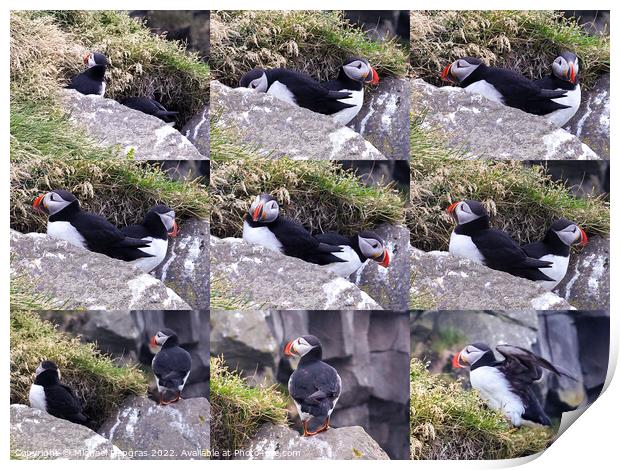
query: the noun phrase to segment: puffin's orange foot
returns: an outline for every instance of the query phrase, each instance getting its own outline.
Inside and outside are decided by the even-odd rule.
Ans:
[[[178,402],[181,398],[181,396],[180,391],[175,398],[169,401],[165,401],[160,395],[160,405],[169,405]]]
[[[330,425],[329,419],[327,419],[322,427],[316,431],[311,432],[307,430],[307,422],[304,422],[304,437],[308,437],[316,435],[320,433],[328,430]]]

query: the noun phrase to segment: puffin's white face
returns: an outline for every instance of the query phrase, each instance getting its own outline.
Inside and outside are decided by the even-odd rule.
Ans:
[[[254,200],[250,207],[249,214],[254,222],[258,222],[269,223],[275,221],[279,215],[279,205],[274,199],[268,200],[263,196],[259,194]]]
[[[300,337],[288,343],[285,349],[285,354],[295,356],[302,357],[315,347],[311,345],[302,337]]]
[[[442,79],[447,80],[451,78],[455,80],[459,83],[463,82],[468,77],[482,64],[478,63],[471,63],[464,59],[458,59],[450,65],[446,67],[442,73]]]
[[[268,80],[266,74],[263,72],[261,76],[253,80],[248,84],[247,88],[251,89],[258,92],[266,92],[268,89]]]
[[[556,58],[552,65],[552,72],[557,78],[576,84],[579,71],[579,64],[577,56],[571,53],[565,53],[566,57],[562,55]]]
[[[556,234],[565,245],[570,246],[576,244],[580,244],[585,245],[587,242],[587,238],[581,228],[575,224],[572,224],[561,230],[553,230]]]
[[[89,68],[94,66],[96,63],[94,56],[94,53],[90,53],[85,57],[84,61],[86,65],[88,65]]]
[[[160,331],[153,337],[153,342],[158,346],[163,346],[166,341],[169,337],[169,336],[164,333]]]
[[[456,367],[467,367],[472,365],[476,363],[488,350],[483,350],[473,345],[468,345],[460,351],[460,353],[454,358],[453,365]]]
[[[390,261],[390,257],[387,249],[384,244],[383,240],[370,236],[366,236],[358,235],[358,241],[360,249],[365,257],[372,259],[380,263],[382,266],[387,267]]]
[[[173,210],[166,213],[157,213],[160,218],[167,232],[171,233],[176,231],[175,213]]]
[[[466,201],[462,201],[457,203],[452,204],[448,209],[448,213],[453,217],[457,224],[465,224],[476,220],[482,216],[477,214],[471,209],[471,208]]]
[[[50,192],[45,195],[40,203],[45,209],[49,215],[53,215],[59,212],[74,201],[68,201],[62,198],[58,193],[54,192]]]
[[[342,66],[344,72],[351,80],[355,80],[359,82],[363,82],[367,79],[369,74],[372,74],[370,67],[370,65],[362,60],[355,60]]]

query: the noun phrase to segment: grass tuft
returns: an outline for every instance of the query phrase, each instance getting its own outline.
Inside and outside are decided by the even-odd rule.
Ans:
[[[499,412],[489,409],[474,390],[463,390],[460,381],[451,381],[442,376],[430,374],[421,360],[413,358],[411,362],[410,371],[410,450],[412,459],[439,460],[450,459],[454,460],[469,459],[504,459],[522,457],[542,451],[549,445],[554,435],[553,430],[541,426],[514,428]]]
[[[479,57],[491,65],[517,70],[534,80],[550,73],[550,65],[561,51],[570,50],[579,57],[581,80],[585,87],[592,86],[598,75],[610,71],[610,36],[590,35],[572,18],[565,18],[560,11],[530,10],[516,11],[494,10],[476,10],[472,11],[412,11],[410,15],[411,42],[414,46],[411,61],[413,75],[436,85],[442,85],[439,76],[442,68],[456,59],[467,56]]]
[[[360,28],[350,23],[344,16],[342,11],[213,11],[211,15],[211,39],[210,60],[214,77],[229,86],[237,86],[242,75],[252,68],[259,67],[265,68],[284,67],[303,71],[318,80],[327,80],[335,77],[343,61],[350,56],[360,56],[366,58],[380,75],[404,76],[408,70],[407,53],[396,40],[382,42],[369,39]]]
[[[210,385],[211,425],[211,450],[222,456],[223,452],[242,448],[246,443],[258,430],[262,424],[269,423],[280,425],[287,425],[287,399],[277,390],[277,386],[263,387],[250,387],[237,372],[229,371],[222,358],[211,358],[210,363],[211,378]]]

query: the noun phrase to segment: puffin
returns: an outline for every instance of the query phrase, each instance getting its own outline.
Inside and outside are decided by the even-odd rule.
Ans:
[[[456,256],[464,257],[493,269],[506,272],[516,276],[536,281],[548,281],[553,280],[538,269],[540,268],[549,268],[554,264],[550,261],[536,259],[527,255],[523,249],[505,232],[490,227],[489,216],[485,208],[479,201],[466,200],[451,204],[447,211],[457,224],[450,237],[449,252]]]
[[[164,328],[156,333],[151,339],[149,345],[151,350],[155,355],[152,361],[152,369],[154,373],[159,394],[159,405],[168,405],[176,402],[180,400],[182,391],[190,374],[192,362],[190,354],[184,349],[179,346],[179,341],[176,332],[168,328]]]
[[[61,383],[60,380],[61,375],[58,365],[52,361],[45,360],[36,369],[34,382],[31,386],[29,393],[29,401],[32,408],[38,409],[48,413],[53,416],[78,424],[88,426],[91,424],[91,419],[83,412],[82,405],[71,388]]]
[[[311,77],[298,71],[281,68],[268,69],[256,68],[244,74],[240,81],[240,87],[247,88],[259,92],[264,92],[281,100],[310,110],[317,113],[328,115],[334,115],[345,109],[352,108],[356,105],[345,101],[352,98],[352,94],[348,91],[330,90]]]
[[[586,233],[575,223],[566,219],[562,218],[553,222],[541,241],[528,244],[522,246],[523,251],[531,258],[551,262],[553,266],[546,268],[538,268],[542,274],[552,280],[542,280],[538,282],[547,290],[551,290],[557,286],[565,276],[568,268],[571,248],[572,244],[582,247],[587,246],[588,240]]]
[[[73,194],[64,190],[54,190],[36,198],[32,206],[36,209],[48,213],[47,234],[53,238],[66,241],[75,246],[125,261],[132,261],[142,258],[154,256],[141,250],[149,247],[150,242],[144,240],[126,236],[116,227],[99,215],[81,210],[78,201]]]
[[[256,197],[244,219],[243,226],[243,240],[249,243],[263,246],[271,250],[316,264],[323,265],[344,261],[334,255],[343,251],[341,247],[320,242],[316,237],[312,235],[298,222],[279,215],[279,206],[276,200],[268,194],[261,194]]]
[[[547,119],[560,127],[564,126],[577,112],[581,103],[581,90],[579,80],[579,61],[577,56],[573,53],[568,51],[564,51],[555,59],[551,66],[552,73],[534,82],[541,88],[552,90],[564,91],[567,96],[553,99],[554,102],[567,106],[567,108],[559,109],[546,115]]]
[[[322,361],[322,347],[318,338],[312,335],[306,335],[297,338],[287,343],[284,350],[285,356],[295,356],[300,358],[297,368],[290,377],[288,383],[288,391],[294,402],[303,425],[304,437],[312,436],[329,429],[331,415],[341,394],[342,382],[338,372],[333,367]]]
[[[563,375],[573,380],[577,380],[569,374],[545,359],[521,347],[508,345],[498,345],[495,350],[503,356],[503,360],[497,360],[489,345],[477,342],[468,345],[453,357],[452,364],[454,368],[469,368],[469,374],[471,386],[480,393],[481,397],[486,401],[490,408],[501,411],[515,427],[520,427],[525,420],[545,426],[550,426],[551,422],[538,399],[533,387],[534,383],[542,378],[544,369],[558,375]]]
[[[120,101],[121,104],[130,108],[158,118],[167,123],[173,123],[176,116],[180,113],[173,111],[168,111],[165,107],[155,100],[147,97],[130,97]]]
[[[506,69],[487,66],[483,61],[477,58],[467,57],[457,60],[445,67],[440,75],[443,80],[455,82],[469,92],[479,94],[493,101],[536,115],[545,116],[555,111],[568,108],[568,106],[554,101],[559,98],[566,97],[566,91],[544,89],[531,80],[516,72]]]
[[[326,268],[330,271],[342,277],[348,278],[351,274],[355,272],[370,259],[378,262],[380,266],[387,268],[390,263],[391,257],[384,240],[380,236],[373,232],[369,231],[363,231],[356,235],[351,237],[346,237],[337,233],[315,234],[315,238],[320,242],[328,245],[341,247],[342,251],[332,254],[341,261],[325,264]]]
[[[106,88],[105,76],[106,68],[109,64],[105,55],[95,52],[90,52],[84,56],[84,64],[89,67],[83,72],[74,77],[66,88],[76,90],[82,94],[87,95],[97,95],[104,96]]]
[[[178,226],[175,219],[175,211],[162,203],[151,208],[144,217],[142,223],[129,225],[121,229],[121,233],[128,237],[142,240],[149,245],[139,250],[150,256],[131,261],[135,266],[148,273],[157,268],[163,261],[166,255],[168,246],[168,237],[176,237],[178,233]]]
[[[353,105],[336,112],[332,114],[332,118],[341,125],[347,125],[358,114],[362,107],[364,99],[364,86],[367,82],[372,85],[379,85],[379,77],[376,71],[365,58],[354,57],[346,60],[340,68],[337,79],[321,83],[328,89],[338,92],[349,92],[352,97],[338,100],[340,103]]]

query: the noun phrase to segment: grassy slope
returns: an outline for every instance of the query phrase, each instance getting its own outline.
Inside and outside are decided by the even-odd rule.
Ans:
[[[282,425],[286,425],[287,421],[286,398],[277,390],[276,386],[266,388],[260,387],[249,387],[237,373],[229,371],[221,358],[211,358],[210,365],[211,444],[211,449],[221,454],[222,451],[240,449],[262,424],[271,423]]]
[[[459,382],[449,381],[441,376],[430,374],[423,363],[415,358],[411,361],[410,378],[410,411],[411,419],[410,432],[411,459],[503,459],[520,457],[539,452],[548,446],[554,434],[551,429],[542,427],[531,427],[513,428],[501,414],[486,407],[475,391],[465,391]]]
[[[376,42],[368,39],[361,30],[348,22],[339,11],[221,11],[211,13],[211,62],[215,78],[230,86],[237,86],[239,80],[244,73],[255,67],[269,68],[274,67],[284,67],[301,70],[319,80],[332,79],[343,60],[350,56],[364,56],[380,74],[403,76],[407,71],[407,52],[396,41]]]
[[[423,250],[447,249],[450,234],[454,223],[444,210],[453,202],[462,199],[476,199],[485,203],[490,212],[494,226],[506,230],[521,243],[541,238],[551,220],[562,217],[575,221],[588,233],[605,235],[609,234],[609,204],[603,200],[595,197],[582,199],[572,197],[563,185],[552,181],[541,166],[526,167],[521,162],[456,159],[451,151],[447,150],[433,134],[421,128],[422,117],[413,117],[411,124],[410,150],[411,182],[411,204],[407,212],[407,224],[410,228],[412,245]]]
[[[445,65],[461,57],[470,56],[480,57],[492,65],[515,69],[532,78],[538,78],[549,73],[551,63],[562,50],[571,50],[580,58],[581,81],[586,87],[591,86],[598,74],[610,71],[610,36],[590,36],[572,19],[566,19],[558,11],[492,11],[412,11],[410,26],[413,51],[410,57],[413,75],[438,85],[440,72]]]

